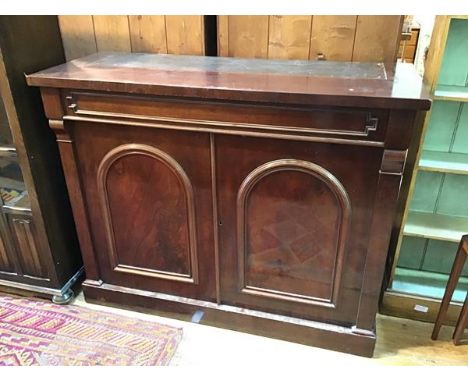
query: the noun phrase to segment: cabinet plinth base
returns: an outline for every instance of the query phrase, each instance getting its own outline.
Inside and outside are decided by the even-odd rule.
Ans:
[[[50,298],[54,303],[62,305],[70,303],[75,294],[73,289],[81,281],[85,278],[84,273],[84,268],[81,268],[72,276],[68,280],[60,289],[56,287],[40,285],[34,285],[19,281],[0,280],[0,292],[9,293],[26,297],[33,297]]]
[[[376,339],[375,333],[364,335],[355,333],[352,328],[269,313],[210,302],[159,293],[140,290],[103,283],[100,285],[88,280],[83,283],[84,295],[87,302],[100,304],[113,303],[120,305],[153,309],[159,313],[179,313],[190,317],[196,312],[201,310],[204,314],[200,323],[249,333],[303,344],[368,357],[373,356]]]

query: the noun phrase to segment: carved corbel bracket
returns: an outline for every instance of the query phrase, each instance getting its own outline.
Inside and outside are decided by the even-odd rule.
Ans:
[[[57,142],[70,143],[72,143],[72,141],[69,134],[67,130],[65,129],[63,120],[49,120],[49,124],[50,128],[55,132]]]
[[[392,175],[396,175],[401,176],[403,173],[405,166],[407,154],[407,150],[384,150],[383,159],[382,157],[381,167],[379,171],[380,174]]]

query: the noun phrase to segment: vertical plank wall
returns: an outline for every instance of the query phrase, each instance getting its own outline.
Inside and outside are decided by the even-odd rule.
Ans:
[[[203,55],[205,51],[203,16],[58,16],[66,58],[70,60],[100,51],[147,52],[198,55]]]
[[[218,16],[218,55],[223,56],[287,59],[318,59],[352,61],[374,61],[395,62],[397,53],[403,20],[403,16]]]
[[[319,59],[349,61],[374,61],[395,62],[403,18],[399,16],[267,16],[217,16],[218,24],[217,43],[219,56],[288,59]],[[205,55],[205,29],[203,16],[122,16],[58,16],[67,61],[99,51],[143,52]]]

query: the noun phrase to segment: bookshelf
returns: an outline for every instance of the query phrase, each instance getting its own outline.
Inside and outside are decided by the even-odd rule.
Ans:
[[[461,236],[468,233],[468,41],[468,19],[464,16],[437,16],[426,65],[425,80],[430,84],[433,101],[431,112],[427,115],[403,219],[402,229],[399,236],[387,289],[384,293],[381,312],[406,317],[415,318],[414,307],[419,303],[424,306],[428,298],[435,302],[441,300]],[[466,266],[454,297],[454,303],[456,307],[464,300],[468,283],[468,266]],[[433,321],[439,304],[431,304],[432,312],[420,313],[416,317],[428,321]]]

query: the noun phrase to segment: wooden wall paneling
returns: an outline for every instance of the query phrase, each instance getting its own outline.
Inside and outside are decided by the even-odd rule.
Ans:
[[[166,22],[167,46],[167,52],[171,54],[203,55],[205,54],[204,37],[204,21],[203,16],[165,16]]]
[[[301,16],[218,16],[218,52],[220,56],[281,59],[309,59],[313,60],[322,58],[328,60],[351,61],[395,62],[399,43],[403,18],[402,16],[311,16],[303,15]]]
[[[264,58],[268,57],[269,16],[228,16],[228,56],[235,57]]]
[[[356,31],[357,16],[314,16],[312,20],[312,28],[311,33],[309,59],[313,60],[318,59],[319,55],[323,55],[326,60],[351,61],[353,53],[354,40]]]
[[[310,40],[311,36],[310,32],[313,18],[312,16],[269,16],[268,58],[273,59],[300,59],[307,60],[309,56]]]
[[[67,61],[68,61],[94,53],[97,51],[93,20],[92,16],[58,16],[58,19],[65,53]]]
[[[157,16],[138,15],[134,16],[129,16],[129,27],[132,50],[132,52],[166,53],[167,53],[166,25],[165,16]]]
[[[218,56],[224,57],[228,56],[229,47],[228,43],[229,39],[228,26],[228,22],[229,16],[217,16],[217,50]]]
[[[357,16],[356,33],[352,59],[354,61],[391,62],[395,62],[400,39],[403,17],[401,16]]]
[[[94,25],[97,50],[100,51],[116,51],[131,52],[131,46],[129,28],[129,21],[127,16],[93,16]]]

